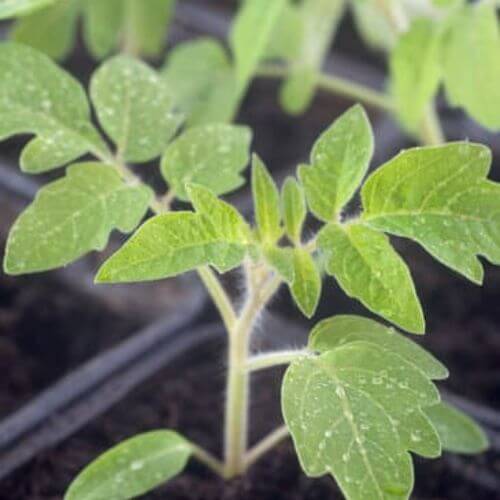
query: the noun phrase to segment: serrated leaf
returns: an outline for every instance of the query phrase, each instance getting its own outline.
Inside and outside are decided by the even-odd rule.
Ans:
[[[446,367],[433,356],[416,343],[397,332],[394,328],[386,326],[373,320],[359,316],[343,315],[337,315],[319,322],[312,330],[309,339],[309,348],[313,351],[326,352],[348,343],[358,341],[364,341],[373,343],[400,356],[426,374],[430,379],[439,380],[447,379],[449,373]]]
[[[65,1],[59,1],[47,8],[42,9],[20,19],[15,23],[10,33],[10,37],[15,41],[21,43],[31,46],[45,53],[53,59],[64,59],[72,49],[75,41],[80,4],[80,0],[67,0]]]
[[[251,131],[247,127],[224,124],[210,124],[189,129],[169,145],[164,154],[161,163],[161,169],[162,175],[176,194],[177,198],[188,202],[188,197],[185,189],[186,183],[195,183],[208,188],[218,195],[227,193],[240,187],[245,181],[241,174],[249,161],[249,149],[252,136]]]
[[[362,198],[365,211],[362,217],[363,222],[373,228],[415,240],[438,260],[477,283],[483,280],[483,269],[477,255],[485,256],[493,263],[500,264],[500,185],[486,179],[491,163],[490,150],[485,146],[463,142],[434,147],[416,148],[404,151],[372,174],[362,188]]]
[[[170,480],[184,469],[192,451],[191,444],[174,431],[163,430],[144,433],[126,440],[103,454],[84,469],[71,484],[64,497],[65,500],[90,500],[103,499],[124,500],[133,498],[148,492],[161,484]]]
[[[322,283],[320,274],[312,256],[306,250],[296,247],[293,251],[293,267],[294,269],[293,282],[289,283],[289,286],[293,299],[305,316],[309,318],[313,316],[317,307],[321,293]]]
[[[34,201],[20,216],[12,228],[8,239],[4,264],[5,271],[10,274],[21,274],[37,272],[57,268],[70,263],[92,250],[103,250],[107,244],[110,233],[115,228],[125,233],[132,232],[146,212],[152,193],[150,189],[145,187],[133,187],[124,183],[114,169],[110,166],[97,163],[83,163],[69,167],[65,177],[49,184],[41,189]]]
[[[307,210],[303,188],[293,177],[288,177],[285,182],[282,188],[281,198],[282,202],[282,210],[285,228],[288,236],[294,244],[299,245],[301,241],[302,229],[307,214]]]
[[[357,105],[351,108],[335,121],[331,127],[323,133],[314,145],[311,155],[311,166],[300,166],[299,171],[299,177],[304,187],[306,198],[313,214],[320,219],[328,222],[334,219],[356,191],[368,168],[373,152],[373,134],[366,114],[361,106]]]
[[[500,79],[500,32],[497,14],[497,8],[493,3],[481,2],[473,5],[465,5],[454,18],[444,45],[444,76],[447,93],[452,104],[464,107],[471,116],[484,126],[493,130],[500,130],[500,87],[498,83]]]
[[[218,205],[212,217],[204,213],[182,212],[173,212],[153,217],[140,227],[134,235],[122,248],[106,261],[99,271],[95,281],[103,283],[132,282],[157,280],[178,275],[204,265],[213,265],[222,273],[239,265],[243,260],[248,242],[246,230],[235,215],[234,208],[217,199]],[[195,201],[199,205],[207,203],[200,200],[201,196],[196,187],[191,187]]]
[[[37,136],[26,147],[21,157],[21,168],[31,174],[50,170],[68,163],[89,152],[102,156],[106,156],[106,148],[90,120],[90,109],[84,90],[76,80],[59,68],[46,56],[28,47],[12,43],[5,43],[0,46],[0,66],[2,70],[0,81],[0,140],[19,134],[33,134]]]
[[[410,29],[400,37],[390,57],[391,86],[394,97],[398,115],[404,125],[411,131],[416,131],[421,123],[429,104],[437,92],[442,75],[441,49],[442,31],[440,25],[428,19],[417,19],[411,25]]]
[[[235,19],[230,36],[230,44],[233,51],[239,95],[244,92],[260,61],[265,55],[274,30],[287,0],[246,0],[242,4]]]
[[[215,40],[204,38],[179,44],[170,52],[163,71],[163,75],[176,103],[187,116],[187,125],[192,126],[202,125],[210,123],[221,123],[230,122],[235,113],[239,98],[237,94],[235,75],[227,55],[222,45]]]
[[[483,452],[488,448],[489,444],[488,439],[484,432],[470,417],[446,403],[442,402],[438,404],[424,409],[425,412],[435,427],[439,435],[442,445],[444,449],[455,453],[470,454],[475,454]]]
[[[302,467],[309,476],[315,477],[329,473],[333,475],[346,497],[351,500],[380,499],[408,499],[413,485],[413,471],[410,457],[406,450],[408,442],[402,441],[396,421],[401,421],[401,415],[412,409],[418,412],[421,405],[425,405],[439,397],[434,387],[422,373],[398,356],[365,342],[354,342],[318,356],[294,361],[287,370],[282,390],[282,405],[285,421],[292,435]],[[424,434],[413,434],[420,439]]]
[[[4,19],[12,17],[21,16],[29,14],[39,9],[44,8],[51,4],[55,3],[56,0],[3,0],[0,4],[0,19]]]
[[[280,238],[283,233],[281,225],[281,213],[279,192],[273,179],[261,159],[254,154],[252,164],[252,189],[257,230],[259,240],[265,245],[272,245]]]
[[[128,56],[116,56],[103,64],[92,77],[91,86],[91,96],[100,122],[104,130],[113,140],[117,146],[119,156],[126,161],[139,163],[148,161],[158,156],[163,152],[181,124],[183,117],[173,111],[173,100],[160,76],[151,68],[145,64]]]
[[[361,301],[368,309],[411,332],[420,334],[425,332],[425,323],[422,311],[409,270],[404,262],[391,245],[388,239],[384,234],[359,224],[340,225],[332,223],[322,228],[318,241],[318,246],[325,255],[327,273],[333,276],[348,295]]]

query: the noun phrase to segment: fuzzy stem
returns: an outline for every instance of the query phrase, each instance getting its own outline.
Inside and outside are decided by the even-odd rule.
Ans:
[[[297,359],[311,355],[310,351],[305,349],[303,350],[285,350],[268,353],[263,354],[251,357],[247,362],[246,367],[247,371],[254,372],[265,369],[285,364],[288,364]]]
[[[253,465],[257,461],[264,455],[276,446],[280,442],[288,436],[289,434],[288,428],[284,425],[273,431],[264,438],[252,448],[248,452],[245,457],[245,467],[246,469]]]

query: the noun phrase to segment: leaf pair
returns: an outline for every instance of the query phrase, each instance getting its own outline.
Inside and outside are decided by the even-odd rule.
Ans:
[[[370,320],[351,316],[337,316],[319,323],[311,333],[309,347],[311,351],[319,353],[293,362],[286,373],[282,389],[282,407],[285,420],[292,436],[303,470],[311,477],[332,474],[348,500],[409,498],[413,485],[413,468],[408,450],[427,457],[440,456],[442,446],[447,447],[451,429],[458,431],[450,445],[472,453],[484,450],[487,444],[484,434],[466,417],[440,404],[438,392],[431,380],[447,378],[447,369],[420,347],[394,331]]]

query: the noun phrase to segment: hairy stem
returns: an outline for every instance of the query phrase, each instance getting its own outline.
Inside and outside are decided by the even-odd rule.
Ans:
[[[268,436],[264,438],[252,448],[248,452],[245,457],[245,468],[248,468],[261,458],[264,455],[271,450],[280,442],[288,436],[289,434],[288,428],[284,425],[272,431]]]
[[[303,357],[311,355],[311,352],[306,349],[301,350],[285,350],[261,354],[248,359],[246,366],[247,371],[253,372],[277,366],[290,363],[295,360]]]

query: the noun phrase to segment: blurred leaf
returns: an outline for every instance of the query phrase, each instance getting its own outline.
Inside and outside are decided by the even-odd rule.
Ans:
[[[211,124],[188,129],[168,146],[161,161],[161,171],[163,176],[180,200],[189,201],[185,188],[187,183],[195,183],[206,187],[218,195],[233,191],[242,185],[245,181],[241,173],[248,164],[249,160],[249,149],[252,135],[249,127],[221,124]]]
[[[191,445],[183,437],[172,431],[163,430],[149,432],[130,438],[104,453],[84,469],[71,484],[64,497],[65,500],[95,500],[99,499],[116,500],[124,500],[133,498],[148,492],[161,484],[170,480],[184,469],[192,451]]]
[[[4,265],[5,271],[11,274],[22,274],[43,271],[67,265],[92,250],[102,250],[106,247],[111,231],[116,228],[125,233],[131,232],[139,223],[146,212],[152,193],[148,187],[130,187],[123,182],[113,167],[97,163],[83,163],[69,167],[65,177],[49,184],[41,189],[34,201],[20,216],[12,228],[8,240]]]
[[[181,124],[182,116],[173,112],[173,101],[162,79],[153,69],[141,62],[127,56],[116,56],[103,64],[94,74],[91,83],[91,96],[100,122],[104,130],[113,140],[117,146],[119,156],[126,161],[138,163],[145,162],[161,155]]]
[[[37,10],[45,7],[56,2],[56,0],[3,0],[0,4],[0,19],[4,19],[19,16],[23,16],[31,13]]]
[[[277,58],[289,61],[297,58],[299,54],[303,40],[304,23],[301,6],[293,3],[286,3],[272,32],[269,41],[265,54],[265,59],[273,59]]]
[[[287,234],[290,239],[295,245],[299,245],[301,241],[302,229],[307,214],[307,210],[304,192],[302,186],[298,183],[294,177],[288,177],[283,186],[281,196],[284,222]]]

